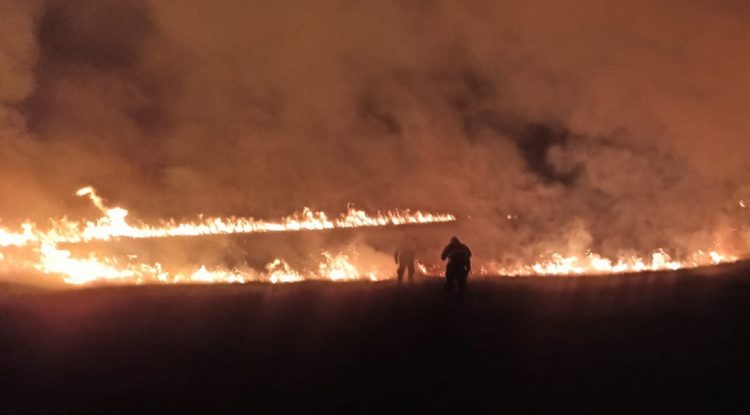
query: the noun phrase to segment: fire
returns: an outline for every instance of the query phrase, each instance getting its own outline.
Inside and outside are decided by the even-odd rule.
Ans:
[[[96,207],[102,212],[103,216],[94,221],[73,222],[66,219],[54,220],[52,230],[44,232],[37,231],[33,225],[22,234],[9,234],[8,239],[20,245],[40,240],[61,243],[71,243],[88,242],[94,240],[109,240],[117,238],[155,238],[277,232],[387,226],[451,222],[456,220],[455,216],[448,214],[435,214],[418,211],[400,210],[381,212],[371,215],[350,205],[345,213],[336,218],[330,218],[323,212],[317,212],[306,208],[279,221],[268,221],[251,218],[223,217],[202,218],[193,222],[178,223],[173,220],[165,221],[157,226],[151,226],[140,223],[133,225],[127,222],[128,210],[119,207],[108,208],[92,187],[84,187],[76,193],[80,196],[88,196]],[[0,243],[5,239],[0,232]]]
[[[0,249],[0,271],[35,271],[44,275],[60,276],[65,284],[84,285],[101,282],[134,284],[153,283],[173,284],[190,283],[245,283],[249,282],[288,283],[310,280],[345,281],[381,281],[395,278],[395,270],[388,266],[361,258],[355,248],[341,253],[322,252],[307,265],[295,267],[282,258],[274,258],[260,271],[248,268],[238,269],[209,268],[204,265],[191,269],[167,270],[160,263],[146,264],[133,255],[122,258],[100,256],[93,252],[82,258],[75,258],[71,251],[61,248],[60,244],[71,244],[127,238],[154,238],[249,233],[286,232],[452,222],[457,219],[451,214],[401,210],[370,214],[350,206],[341,216],[330,218],[324,213],[306,209],[277,221],[258,220],[250,217],[223,217],[201,218],[193,222],[164,221],[156,225],[147,225],[137,221],[128,221],[128,210],[119,207],[109,208],[92,187],[83,187],[76,195],[88,197],[103,215],[92,221],[72,221],[64,218],[51,221],[51,228],[43,230],[31,222],[24,223],[17,232],[0,227]],[[551,253],[533,263],[480,263],[474,267],[476,274],[510,276],[612,274],[682,269],[738,261],[738,257],[716,250],[698,250],[688,257],[674,258],[661,249],[647,256],[625,255],[609,258],[590,252],[580,256]],[[417,262],[416,267],[421,275],[442,275],[442,263]],[[25,254],[17,256],[14,250],[22,250]]]
[[[171,273],[164,270],[160,264],[149,265],[143,264],[124,264],[112,258],[98,258],[93,254],[83,259],[72,258],[70,251],[58,249],[51,245],[42,246],[41,259],[36,266],[37,270],[45,274],[61,274],[65,283],[73,285],[84,285],[96,282],[108,282],[113,283],[122,282],[139,284],[148,283],[245,283],[250,282],[287,283],[311,280],[345,281],[362,280],[376,281],[388,279],[389,275],[372,268],[364,268],[354,265],[356,252],[333,254],[323,251],[316,267],[297,271],[283,259],[277,258],[265,265],[265,272],[260,272],[250,269],[216,269],[210,270],[204,265],[193,272],[181,272]]]
[[[674,270],[726,263],[735,262],[741,259],[735,256],[722,254],[716,251],[705,252],[700,250],[684,260],[675,260],[662,250],[653,251],[649,259],[636,256],[621,256],[615,260],[603,257],[594,253],[589,253],[583,256],[565,256],[555,253],[530,265],[518,264],[511,266],[501,266],[494,264],[482,267],[481,274],[488,274],[492,273],[509,276],[554,275],[614,274]]]
[[[283,260],[278,258],[266,265],[267,277],[271,283],[282,283],[299,282],[304,280],[303,276],[293,269]]]
[[[114,261],[104,261],[99,259],[92,253],[88,258],[82,259],[78,259],[72,258],[70,251],[58,249],[54,244],[45,243],[39,248],[40,258],[39,262],[35,266],[36,270],[46,274],[59,274],[64,276],[64,281],[69,284],[80,285],[101,279],[112,281],[115,280],[130,280],[134,279],[138,282],[139,274],[131,269],[119,267]]]
[[[457,220],[453,215],[398,210],[369,214],[350,205],[346,212],[335,218],[329,218],[324,212],[315,212],[308,208],[277,221],[258,220],[253,218],[221,217],[201,218],[197,221],[179,223],[172,220],[164,221],[157,226],[127,222],[128,210],[119,207],[109,208],[92,187],[85,187],[76,191],[77,196],[86,196],[103,215],[94,221],[72,221],[65,218],[54,220],[50,229],[42,230],[34,223],[24,223],[18,233],[0,227],[0,248],[17,247],[30,249],[33,260],[18,260],[0,253],[0,263],[3,269],[34,270],[45,274],[60,275],[66,284],[83,285],[95,282],[155,283],[241,283],[255,281],[275,283],[295,282],[310,279],[321,279],[335,281],[348,281],[362,278],[373,281],[388,278],[376,270],[363,270],[352,264],[350,254],[322,252],[318,266],[310,270],[297,271],[280,257],[267,264],[263,273],[252,270],[221,269],[209,270],[203,265],[193,272],[181,270],[171,272],[164,270],[160,264],[146,264],[137,262],[137,257],[133,256],[127,261],[117,258],[100,257],[93,253],[84,258],[74,258],[70,251],[60,248],[59,244],[74,244],[98,240],[105,241],[122,238],[158,238],[249,233],[286,232],[348,228],[373,227],[450,222]]]
[[[33,231],[33,225],[27,223],[22,225],[22,232],[18,233],[14,233],[4,229],[0,228],[0,247],[17,246],[23,246],[27,245],[35,240],[36,238]]]

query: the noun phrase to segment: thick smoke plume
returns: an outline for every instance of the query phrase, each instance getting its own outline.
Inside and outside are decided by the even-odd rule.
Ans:
[[[0,0],[0,215],[7,224],[25,218],[96,214],[72,192],[87,184],[141,218],[231,214],[278,217],[304,206],[338,212],[350,201],[372,210],[399,207],[455,212],[462,224],[430,232],[429,239],[458,233],[484,258],[529,257],[546,251],[645,252],[662,246],[679,252],[713,241],[744,249],[740,226],[746,219],[737,200],[749,199],[750,109],[750,8],[744,0],[687,0],[611,2],[588,0],[536,2],[498,1],[310,1],[306,2],[161,0]],[[325,236],[309,236],[304,244],[325,244]]]

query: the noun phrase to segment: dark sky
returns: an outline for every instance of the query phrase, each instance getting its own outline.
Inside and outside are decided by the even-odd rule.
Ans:
[[[349,202],[373,209],[405,207],[454,212],[474,218],[463,230],[483,247],[502,251],[550,246],[609,251],[667,246],[685,250],[713,238],[735,220],[737,199],[750,192],[750,6],[743,0],[684,0],[609,2],[590,0],[544,1],[372,1],[24,0],[0,0],[0,218],[93,214],[72,195],[77,188],[91,183],[112,201],[132,208],[139,217],[192,216],[198,213],[276,216],[307,206],[339,212]],[[507,213],[519,214],[518,221],[508,222]]]

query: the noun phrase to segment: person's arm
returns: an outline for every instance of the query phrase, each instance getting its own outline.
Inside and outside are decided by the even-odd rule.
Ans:
[[[448,247],[445,247],[441,255],[441,260],[445,260],[448,257],[449,253],[450,246],[446,246]]]

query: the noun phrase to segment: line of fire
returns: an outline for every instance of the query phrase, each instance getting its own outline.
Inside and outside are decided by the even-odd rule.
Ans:
[[[34,223],[25,223],[18,232],[0,228],[0,266],[7,275],[34,275],[32,281],[68,285],[165,283],[284,283],[314,280],[341,281],[383,281],[393,279],[395,275],[390,253],[399,239],[407,237],[419,242],[416,270],[425,278],[442,275],[441,265],[436,256],[440,241],[461,223],[453,214],[403,210],[369,213],[351,206],[342,214],[333,216],[307,209],[276,221],[232,217],[204,218],[191,222],[165,221],[157,225],[147,225],[128,218],[128,211],[120,207],[109,208],[92,187],[84,187],[76,193],[89,199],[103,215],[94,221],[53,220],[50,229],[42,230]],[[590,252],[580,255],[566,255],[552,251],[534,263],[503,261],[480,256],[474,273],[483,276],[586,275],[617,274],[686,269],[737,262],[741,257],[718,250],[714,247],[696,251],[680,258],[662,248],[646,255],[624,255],[617,258],[609,258]]]

